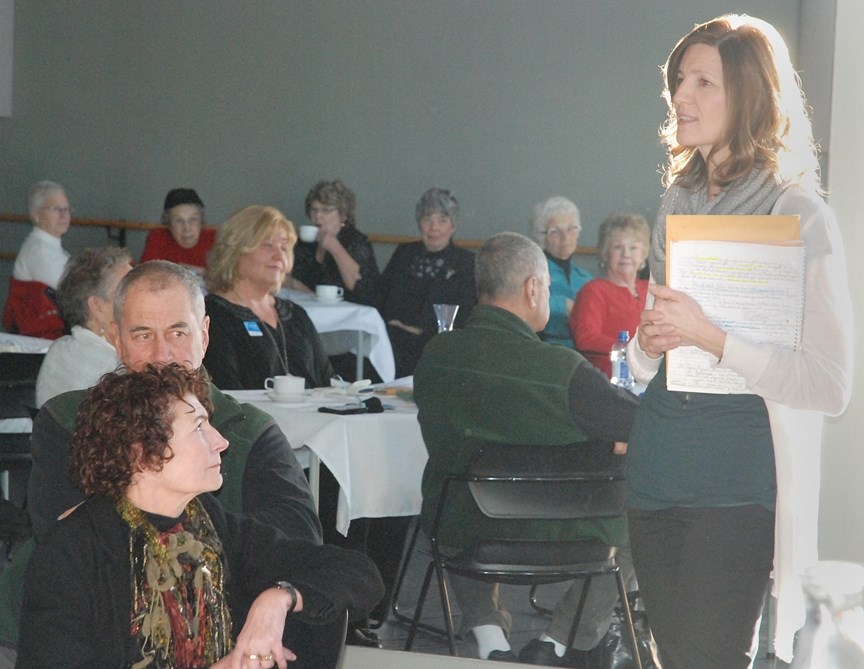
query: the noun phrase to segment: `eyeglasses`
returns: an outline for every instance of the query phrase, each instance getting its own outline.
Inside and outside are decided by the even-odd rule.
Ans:
[[[567,228],[563,228],[553,227],[545,231],[544,235],[545,234],[552,238],[558,238],[564,235],[578,235],[581,229],[579,226],[571,226]]]
[[[66,207],[54,206],[48,206],[43,208],[58,215],[68,214],[71,215],[73,211],[71,207],[67,206]]]
[[[339,209],[334,206],[324,206],[322,207],[310,207],[309,212],[310,217],[312,217],[319,214],[323,215],[327,215],[331,214]]]

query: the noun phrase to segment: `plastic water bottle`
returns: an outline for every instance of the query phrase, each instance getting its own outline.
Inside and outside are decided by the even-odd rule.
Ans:
[[[611,369],[611,382],[615,385],[630,390],[633,388],[633,380],[626,357],[626,349],[629,338],[629,331],[625,330],[621,330],[618,335],[618,341],[614,344],[610,353]]]

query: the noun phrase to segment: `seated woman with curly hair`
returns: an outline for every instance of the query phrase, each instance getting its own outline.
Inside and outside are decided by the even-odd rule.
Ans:
[[[17,665],[29,667],[144,666],[177,668],[284,667],[295,658],[285,627],[289,618],[324,624],[348,613],[350,618],[364,617],[384,593],[375,565],[358,552],[292,540],[274,528],[224,511],[211,494],[222,486],[221,454],[229,444],[209,422],[209,385],[202,374],[177,366],[146,366],[142,371],[106,375],[81,404],[74,435],[70,475],[88,498],[65,517],[33,553],[27,572]],[[298,656],[291,667],[335,665],[338,645],[329,663]]]

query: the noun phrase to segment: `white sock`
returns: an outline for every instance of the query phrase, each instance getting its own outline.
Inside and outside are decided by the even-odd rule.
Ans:
[[[545,632],[539,637],[539,641],[550,642],[554,644],[554,649],[557,657],[563,657],[566,651],[566,647],[549,636]]]
[[[491,652],[496,650],[507,651],[511,650],[511,647],[505,636],[502,628],[495,625],[482,625],[471,628],[478,646],[478,654],[481,659],[487,659]]]

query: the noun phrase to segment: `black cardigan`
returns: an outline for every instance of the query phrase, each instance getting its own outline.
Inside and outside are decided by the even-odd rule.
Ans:
[[[248,389],[263,389],[266,377],[288,374],[305,377],[307,388],[330,386],[333,370],[313,323],[304,309],[293,302],[276,297],[275,304],[281,328],[281,333],[260,320],[251,310],[232,303],[214,294],[205,296],[206,311],[210,319],[209,333],[210,339],[203,363],[216,386],[225,390]],[[251,335],[246,323],[257,323],[257,337],[253,326]],[[287,353],[288,370],[286,370],[280,356]],[[282,334],[286,348],[282,350]]]
[[[33,553],[26,574],[17,666],[26,668],[89,667],[127,667],[141,658],[136,639],[130,633],[131,589],[132,578],[128,544],[129,530],[110,500],[95,496],[58,524]],[[304,609],[290,618],[322,625],[338,619],[347,608],[351,619],[363,619],[383,595],[383,585],[375,565],[362,554],[327,545],[318,547],[305,541],[291,541],[277,530],[247,517],[225,513],[212,496],[200,496],[223,545],[226,568],[226,590],[234,624],[234,634],[239,633],[252,600],[278,580],[289,580],[303,595]],[[286,646],[291,647],[291,639],[285,639]]]

